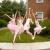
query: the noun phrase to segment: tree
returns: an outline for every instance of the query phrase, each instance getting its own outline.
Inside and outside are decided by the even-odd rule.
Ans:
[[[0,21],[1,25],[0,26],[3,25],[9,21],[9,18],[5,16],[4,15],[4,14],[8,14],[10,16],[13,14],[11,13],[16,13],[14,12],[19,11],[20,12],[22,16],[24,16],[26,8],[26,6],[25,6],[23,1],[19,2],[21,3],[14,2],[16,1],[12,2],[9,0],[3,0],[1,4],[0,2],[0,17],[1,23]]]
[[[24,4],[23,0],[20,1],[20,6],[19,10],[22,16],[26,15],[25,14],[26,9],[26,5]]]
[[[25,13],[26,8],[25,10],[26,6],[25,7],[24,2],[22,0],[20,3],[14,2],[16,1],[12,2],[9,0],[3,0],[1,4],[0,3],[1,9],[0,7],[0,12],[2,15],[1,16],[6,13],[7,14],[12,15],[10,14],[17,12],[15,11],[20,11],[21,15],[24,15]]]

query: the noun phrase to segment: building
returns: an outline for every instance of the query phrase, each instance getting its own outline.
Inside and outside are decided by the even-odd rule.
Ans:
[[[38,15],[37,19],[38,18],[39,19],[50,18],[50,0],[28,0],[27,3],[28,3],[28,7],[30,7],[34,10],[32,11]]]

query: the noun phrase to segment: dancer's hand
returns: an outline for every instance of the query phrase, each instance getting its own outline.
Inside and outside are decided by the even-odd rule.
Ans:
[[[6,14],[5,14],[3,15],[10,16]]]
[[[3,14],[6,15],[7,17],[7,14]]]
[[[29,10],[31,9],[30,7]]]

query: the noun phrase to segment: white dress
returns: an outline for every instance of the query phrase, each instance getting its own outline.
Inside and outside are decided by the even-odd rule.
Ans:
[[[29,18],[25,21],[27,22],[24,24],[24,30],[29,30],[30,28],[30,22],[32,22],[31,18]]]

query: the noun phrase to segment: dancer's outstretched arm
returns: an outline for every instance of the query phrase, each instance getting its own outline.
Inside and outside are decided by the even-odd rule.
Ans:
[[[9,18],[12,19],[9,15],[5,14],[3,15],[5,15]]]

